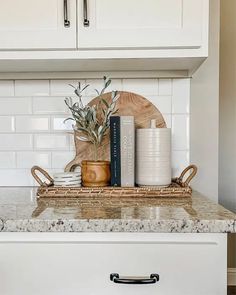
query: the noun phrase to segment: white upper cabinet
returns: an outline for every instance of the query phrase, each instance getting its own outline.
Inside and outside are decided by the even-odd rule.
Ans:
[[[26,50],[37,49],[76,49],[76,0],[0,0],[0,50],[13,50],[22,49]]]
[[[184,71],[181,76],[190,76],[208,56],[209,4],[209,0],[0,0],[0,73],[13,72],[56,72],[93,71],[97,72],[118,71]],[[218,11],[216,15],[212,14],[212,19],[213,27],[218,21]],[[212,13],[217,11],[213,0],[212,4]]]
[[[146,49],[182,49],[196,49],[201,47],[203,42],[203,37],[208,29],[207,23],[208,17],[208,0],[113,0],[78,0],[78,48],[108,49],[119,48],[127,49],[131,48]]]

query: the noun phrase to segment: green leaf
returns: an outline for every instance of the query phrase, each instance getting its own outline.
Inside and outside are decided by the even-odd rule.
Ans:
[[[83,127],[83,125],[80,121],[76,121],[76,125],[80,125],[78,126]]]
[[[98,138],[96,133],[93,129],[92,131],[93,136],[94,134],[95,139],[97,139]]]
[[[96,89],[94,89],[98,96],[100,95],[100,92]]]
[[[81,92],[85,90],[85,89],[91,85],[88,84],[86,85],[82,88]]]
[[[81,141],[87,142],[90,141],[89,139],[83,136],[75,136]]]
[[[113,111],[116,105],[116,103],[114,101],[110,106],[110,107]]]
[[[103,129],[103,126],[101,126],[103,125],[99,126],[98,130],[98,134],[102,134],[101,133]]]
[[[112,111],[112,115],[117,114],[119,110],[120,109],[116,109],[113,113]]]
[[[106,112],[103,108],[102,110],[104,117],[106,114]]]
[[[71,84],[67,84],[70,86],[75,89],[77,88],[73,85]]]
[[[111,84],[111,80],[109,79],[105,84],[105,88],[106,88]]]
[[[80,91],[77,90],[79,89],[75,89],[74,92],[79,98],[80,96]]]
[[[88,133],[90,132],[85,128],[81,127],[77,127],[77,130],[80,131]]]
[[[109,106],[106,100],[102,98],[101,100],[106,107],[109,108]]]
[[[113,98],[112,101],[115,102],[120,98],[120,94],[116,94]]]

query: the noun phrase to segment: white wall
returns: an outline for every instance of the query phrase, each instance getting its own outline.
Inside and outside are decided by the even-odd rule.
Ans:
[[[36,164],[44,168],[52,174],[57,171],[61,171],[74,157],[74,145],[72,136],[67,132],[71,130],[71,126],[63,124],[64,119],[68,117],[69,113],[65,105],[64,100],[64,96],[73,96],[72,88],[68,86],[69,82],[76,85],[77,81],[61,80],[2,80],[0,83],[0,186],[30,186],[35,184],[30,173],[30,168]],[[190,79],[114,79],[112,83],[112,88],[115,89],[135,92],[149,98],[162,112],[167,123],[168,127],[172,127],[173,133],[172,138],[173,176],[179,175],[182,169],[189,164],[189,125]],[[93,88],[101,87],[101,81],[91,79],[83,82],[89,83],[92,87],[86,91],[85,102],[88,102],[95,94]]]
[[[190,135],[190,162],[197,164],[199,170],[197,176],[193,182],[193,188],[204,194],[213,200],[218,202],[218,149],[219,115],[219,39],[220,17],[220,0],[210,0],[210,22],[209,57],[197,71],[193,76],[191,83],[191,91],[190,124],[191,128]]]
[[[223,0],[221,3],[221,21],[220,56],[220,138],[219,161],[219,201],[227,208],[236,212],[236,130],[236,53],[236,0]],[[229,267],[236,267],[236,235],[230,235],[229,252]]]

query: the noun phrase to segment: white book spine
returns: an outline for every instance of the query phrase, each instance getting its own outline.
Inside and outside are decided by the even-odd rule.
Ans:
[[[133,187],[135,184],[135,132],[134,117],[132,116],[121,116],[120,119],[120,133],[121,155],[121,186],[124,187]]]

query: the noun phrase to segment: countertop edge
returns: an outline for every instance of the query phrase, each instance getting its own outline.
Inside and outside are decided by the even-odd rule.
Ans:
[[[105,219],[97,219],[63,220],[59,219],[55,220],[42,220],[32,219],[12,220],[0,220],[0,231],[3,232],[135,232],[158,233],[236,233],[236,219],[222,220],[144,220],[139,220],[131,219],[133,220]]]

